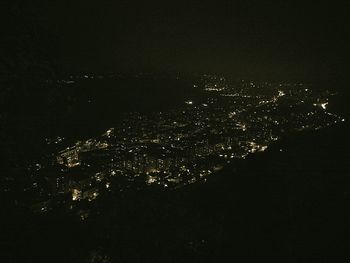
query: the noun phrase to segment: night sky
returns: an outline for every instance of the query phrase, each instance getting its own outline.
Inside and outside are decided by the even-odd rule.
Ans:
[[[207,4],[200,1],[185,2],[177,1],[140,2],[122,1],[88,1],[58,1],[42,4],[38,2],[22,4],[22,10],[34,17],[56,38],[55,44],[59,63],[67,70],[107,71],[186,72],[217,72],[252,78],[271,79],[294,79],[317,80],[342,78],[346,76],[348,31],[347,26],[347,10],[344,4],[340,5],[333,1],[327,4],[310,1],[306,4],[286,1],[260,1],[256,3],[249,1],[213,1]]]

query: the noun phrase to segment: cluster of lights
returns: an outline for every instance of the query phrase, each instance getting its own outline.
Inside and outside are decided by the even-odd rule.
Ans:
[[[312,97],[308,89],[283,91],[281,83],[270,95],[250,93],[250,86],[259,87],[259,84],[247,83],[248,90],[231,89],[224,83],[219,83],[200,86],[207,91],[219,91],[214,93],[204,101],[186,100],[184,104],[196,106],[182,108],[181,110],[170,113],[159,113],[160,119],[164,122],[156,124],[160,132],[153,131],[155,121],[153,119],[148,123],[146,118],[141,115],[133,116],[132,121],[128,119],[119,128],[110,128],[100,137],[101,141],[95,140],[80,141],[57,154],[57,162],[65,166],[61,173],[67,172],[71,168],[81,165],[85,168],[95,165],[90,160],[86,161],[81,153],[104,149],[103,153],[109,158],[102,166],[105,171],[92,173],[91,179],[95,180],[90,186],[96,184],[106,191],[110,191],[111,185],[109,178],[116,175],[125,176],[129,182],[135,182],[142,178],[145,185],[160,185],[164,187],[178,187],[205,179],[206,176],[222,169],[224,163],[229,163],[231,159],[244,158],[251,154],[265,151],[270,143],[279,139],[279,135],[283,134],[287,128],[283,125],[291,123],[295,125],[291,130],[319,129],[344,120],[336,115],[326,111],[328,107],[328,99]],[[91,201],[97,198],[99,193],[96,187],[86,191],[82,184],[66,191],[71,192],[72,201],[87,200]],[[299,113],[292,112],[293,123],[285,115],[276,117],[273,112],[278,109],[279,105],[292,107],[296,109],[301,104],[312,109],[307,112]],[[63,142],[63,137],[58,137],[53,140],[47,140],[48,144],[53,143],[57,144]],[[212,157],[214,161],[207,166],[202,165],[203,161]],[[42,166],[38,164],[35,170],[42,170]],[[231,101],[225,105],[221,105],[221,101]],[[158,152],[154,153],[151,147],[156,147]],[[321,121],[316,123],[306,123],[314,120]],[[311,105],[323,109],[323,111],[315,109]],[[333,122],[328,120],[330,115],[333,119]],[[324,115],[327,122],[321,120]],[[179,154],[175,159],[173,154]],[[215,139],[210,141],[211,136]],[[233,98],[222,98],[221,96]]]

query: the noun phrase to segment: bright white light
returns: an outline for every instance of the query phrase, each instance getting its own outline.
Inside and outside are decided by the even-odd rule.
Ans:
[[[325,110],[328,104],[328,101],[327,103],[323,103],[319,105],[323,108],[321,109],[324,109]]]
[[[314,103],[313,106],[317,107],[317,106],[322,108],[322,109],[326,110],[328,103],[329,102],[324,102],[326,103],[317,103],[319,104]]]
[[[77,189],[73,189],[72,194],[72,200],[75,201],[80,200],[81,195],[81,191],[80,191]]]
[[[278,91],[278,97],[286,96],[285,95],[285,93],[283,91],[279,90]]]
[[[151,184],[156,182],[157,181],[157,177],[149,176],[148,176],[147,180],[147,184]]]

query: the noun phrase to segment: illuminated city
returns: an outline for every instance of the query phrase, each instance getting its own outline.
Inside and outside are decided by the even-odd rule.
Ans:
[[[305,84],[275,83],[246,81],[242,80],[234,86],[229,84],[223,76],[202,75],[192,87],[203,92],[201,98],[191,98],[183,103],[182,107],[164,112],[155,112],[148,116],[135,112],[127,113],[118,126],[109,128],[98,137],[76,142],[72,145],[66,145],[63,137],[47,139],[47,145],[54,145],[57,151],[52,153],[46,163],[38,163],[32,166],[32,187],[42,194],[42,201],[32,206],[37,211],[47,211],[59,195],[71,195],[71,202],[64,204],[70,208],[79,207],[79,200],[94,201],[101,191],[109,191],[115,180],[123,181],[119,190],[123,191],[125,187],[137,190],[146,187],[158,187],[171,190],[198,182],[205,182],[209,176],[213,176],[227,164],[236,159],[243,159],[252,154],[265,151],[273,142],[294,132],[317,130],[345,121],[343,118],[327,111],[328,100],[334,95],[329,91],[314,91]],[[46,181],[52,182],[50,187],[44,193],[38,181],[44,176],[50,176]]]

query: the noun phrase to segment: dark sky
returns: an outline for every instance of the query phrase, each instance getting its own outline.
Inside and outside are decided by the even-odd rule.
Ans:
[[[221,72],[256,78],[316,79],[331,78],[339,78],[345,75],[348,55],[347,48],[348,39],[347,20],[348,13],[345,4],[341,5],[332,0],[327,4],[322,4],[317,1],[307,1],[307,4],[287,1],[224,1],[213,1],[209,4],[202,1],[183,2],[177,1],[142,2],[122,1],[76,1],[50,1],[44,5],[36,3],[33,14],[41,19],[46,28],[58,37],[57,46],[59,60],[67,69],[101,71],[107,70],[114,71],[122,70],[151,71]]]

